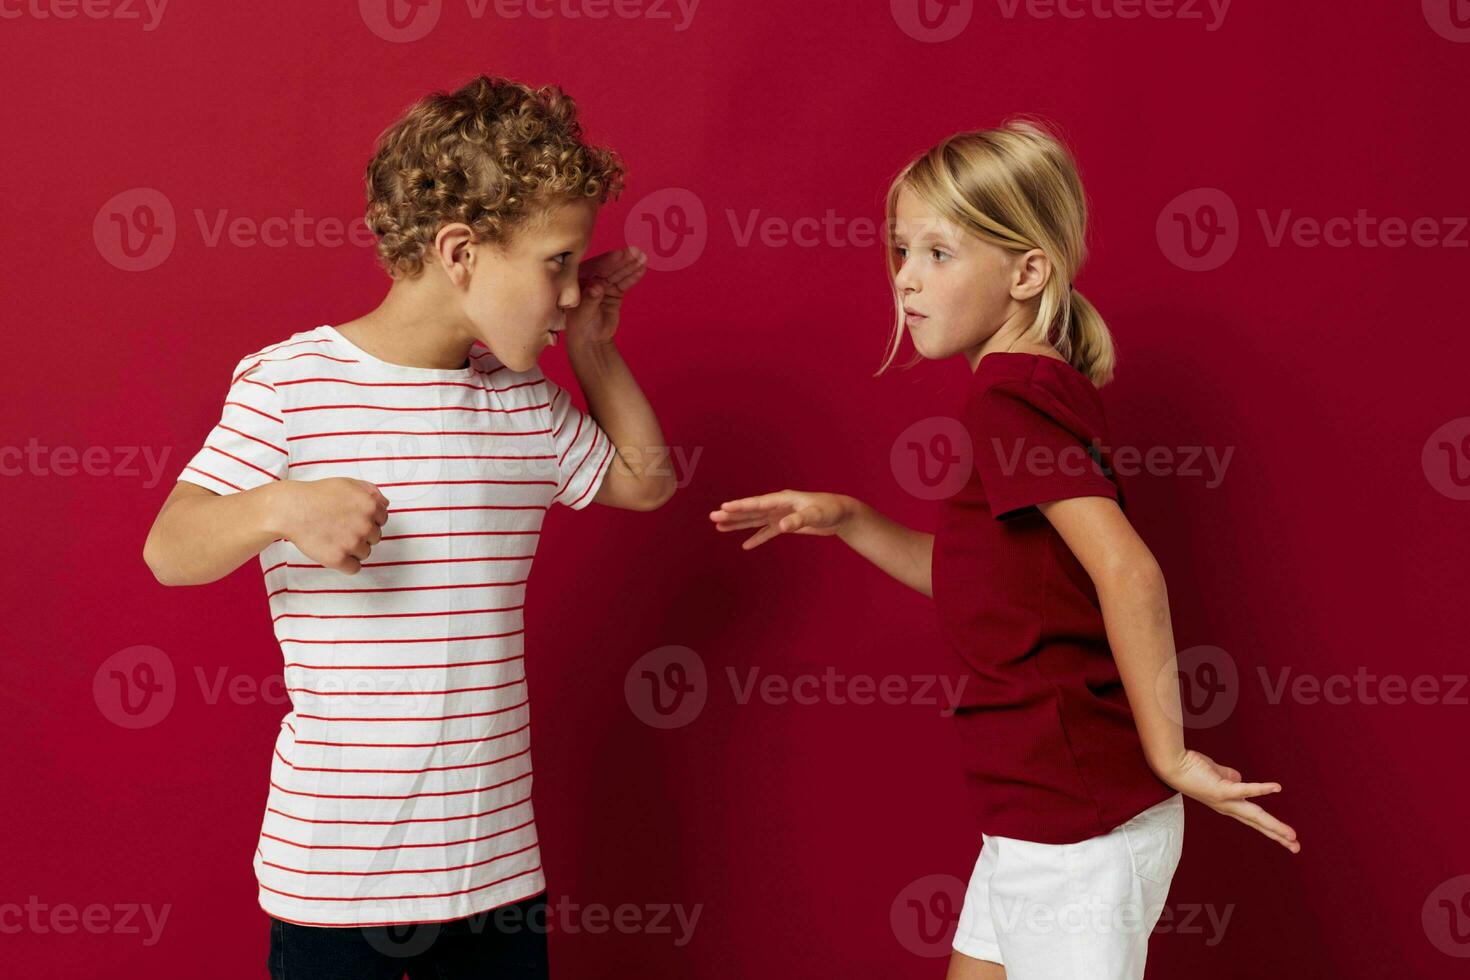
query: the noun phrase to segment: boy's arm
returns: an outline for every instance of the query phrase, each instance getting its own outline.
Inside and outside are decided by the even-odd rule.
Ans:
[[[283,484],[273,483],[225,496],[186,481],[179,481],[165,500],[149,532],[144,547],[143,557],[159,583],[170,586],[204,584],[220,579],[259,553],[280,536],[275,524],[272,497]]]
[[[388,516],[388,501],[372,483],[348,478],[331,478],[313,481],[282,480],[234,493],[220,494],[181,479],[162,506],[144,545],[144,559],[160,583],[171,586],[206,584],[224,577],[279,538],[289,540],[304,554],[327,568],[354,575],[380,538]]]
[[[568,356],[592,416],[616,450],[593,502],[614,507],[646,511],[658,508],[674,494],[676,483],[661,429],[652,408],[614,342],[623,298],[647,271],[647,255],[633,246],[591,258],[580,270],[584,281],[580,304],[569,313],[566,334]]]
[[[615,452],[593,502],[607,506],[644,511],[657,509],[675,492],[675,477],[668,463],[668,452],[656,414],[613,341],[570,339],[567,346],[568,357],[591,414],[613,444]]]

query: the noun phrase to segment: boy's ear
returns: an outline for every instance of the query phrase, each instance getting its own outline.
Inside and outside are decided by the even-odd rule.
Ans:
[[[463,276],[467,275],[473,265],[474,257],[472,246],[473,242],[473,232],[465,223],[450,223],[440,229],[434,239],[433,247],[441,266],[455,284],[459,284]]]

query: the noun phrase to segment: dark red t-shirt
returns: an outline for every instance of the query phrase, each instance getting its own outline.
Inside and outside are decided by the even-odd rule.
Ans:
[[[1100,393],[1084,375],[1063,360],[1025,353],[995,352],[982,357],[968,390],[962,417],[972,440],[975,465],[964,488],[942,503],[932,562],[934,600],[945,635],[967,667],[956,721],[961,734],[967,781],[982,833],[1046,843],[1071,843],[1102,834],[1175,793],[1147,765],[1127,698],[1108,644],[1095,586],[1059,534],[1034,504],[1079,496],[1106,496],[1124,503],[1113,473]]]

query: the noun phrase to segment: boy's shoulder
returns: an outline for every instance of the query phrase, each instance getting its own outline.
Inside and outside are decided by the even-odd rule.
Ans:
[[[231,379],[232,384],[247,376],[260,381],[269,381],[271,377],[280,377],[282,369],[277,366],[301,360],[319,361],[324,358],[331,360],[346,360],[333,350],[332,339],[326,326],[319,326],[295,332],[285,338],[270,343],[239,358],[232,372]]]
[[[238,359],[231,373],[231,385],[245,378],[268,385],[305,379],[352,369],[367,368],[357,350],[348,343],[329,325],[320,325],[298,331],[250,352]],[[481,342],[475,341],[468,352],[469,366],[483,385],[498,394],[513,393],[544,402],[557,388],[537,363],[524,371],[516,371],[505,365]]]

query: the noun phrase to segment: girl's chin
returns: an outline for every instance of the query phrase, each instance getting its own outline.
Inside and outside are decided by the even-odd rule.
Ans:
[[[917,353],[922,357],[928,360],[941,360],[953,355],[957,351],[940,348],[934,341],[932,334],[925,334],[921,331],[917,333],[911,329],[910,334],[911,341]]]

